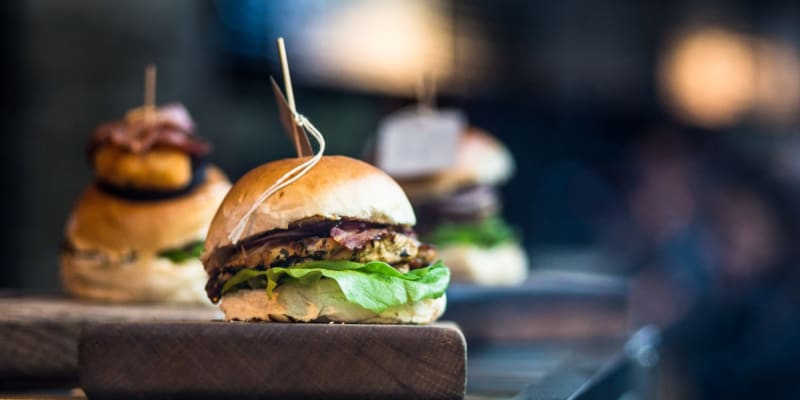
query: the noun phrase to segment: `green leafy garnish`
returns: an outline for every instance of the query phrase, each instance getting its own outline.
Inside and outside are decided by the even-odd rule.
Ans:
[[[498,217],[494,217],[485,219],[479,222],[465,223],[445,223],[440,225],[431,233],[424,238],[424,241],[432,243],[439,246],[445,246],[455,244],[469,244],[487,248],[496,246],[505,243],[518,240],[515,230]]]
[[[450,271],[440,260],[427,267],[403,273],[383,262],[376,261],[365,263],[346,261],[311,261],[289,267],[274,267],[264,271],[248,269],[241,270],[227,281],[222,288],[221,294],[244,287],[266,287],[267,295],[271,296],[274,289],[281,284],[293,282],[307,285],[324,278],[335,280],[348,302],[356,304],[366,309],[379,313],[391,307],[443,296],[450,279]]]
[[[181,248],[169,249],[161,252],[158,256],[168,259],[174,263],[182,263],[189,260],[200,258],[204,250],[204,243],[201,241],[197,241]]]

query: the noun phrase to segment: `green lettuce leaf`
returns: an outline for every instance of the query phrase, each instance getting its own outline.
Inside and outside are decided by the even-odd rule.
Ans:
[[[159,257],[167,258],[174,263],[182,263],[191,259],[199,259],[204,250],[204,243],[201,241],[197,241],[181,248],[169,249],[158,254]]]
[[[289,267],[274,267],[264,271],[245,269],[241,270],[226,282],[222,289],[222,294],[244,287],[266,287],[267,295],[271,296],[274,289],[281,284],[291,282],[310,284],[324,278],[335,280],[348,301],[371,311],[379,313],[392,306],[396,306],[442,296],[448,286],[450,278],[450,271],[440,260],[429,266],[404,273],[398,271],[388,264],[377,261],[362,263],[347,261],[311,261]]]
[[[445,223],[438,226],[433,232],[426,236],[423,240],[438,246],[445,246],[455,244],[469,244],[487,248],[493,247],[501,244],[519,240],[515,230],[498,217],[494,217],[485,219],[479,222],[465,223]]]

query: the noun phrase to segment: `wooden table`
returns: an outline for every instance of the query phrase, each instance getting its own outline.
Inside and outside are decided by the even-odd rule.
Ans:
[[[624,282],[612,280],[604,282],[592,281],[564,282],[563,277],[538,277],[517,288],[485,288],[454,285],[449,294],[448,310],[445,319],[458,323],[468,340],[467,377],[467,399],[497,398],[568,399],[578,395],[599,374],[619,359],[626,326],[626,287]],[[84,398],[80,392],[71,393],[69,387],[74,387],[77,373],[76,338],[81,329],[91,323],[85,315],[108,317],[107,311],[89,304],[78,304],[81,312],[68,318],[70,325],[60,325],[51,320],[52,314],[36,319],[41,336],[26,348],[42,352],[46,349],[61,349],[66,356],[49,358],[57,367],[52,377],[63,378],[39,381],[24,392],[11,390],[8,385],[0,385],[0,397],[24,398],[77,399]],[[0,328],[9,303],[0,295]],[[54,340],[46,335],[50,331],[60,332],[72,338]],[[174,309],[155,313],[168,319],[175,319]],[[212,309],[193,315],[203,320],[214,319],[203,313],[217,311]],[[114,318],[126,320],[118,315],[110,314]],[[42,355],[34,355],[32,359],[42,359]],[[60,387],[49,392],[46,387]],[[71,315],[68,309],[61,311]]]
[[[571,398],[583,390],[587,384],[605,368],[612,366],[621,355],[622,341],[604,339],[600,341],[570,342],[538,342],[524,343],[502,342],[488,343],[471,346],[467,367],[468,375],[467,399],[504,399],[511,398],[551,400]]]
[[[581,393],[589,393],[592,387],[587,387],[597,376],[614,367],[620,358],[622,342],[618,340],[603,340],[601,341],[569,342],[540,342],[524,343],[500,342],[475,345],[471,348],[467,366],[467,399],[523,399],[546,400],[580,398]],[[86,399],[79,390],[71,394],[69,390],[62,389],[49,391],[5,392],[0,391],[0,397],[5,398],[62,400],[67,399],[75,400]]]
[[[11,388],[30,388],[75,386],[78,382],[78,340],[83,329],[98,323],[117,321],[145,321],[208,320],[221,318],[221,313],[217,308],[209,306],[123,305],[111,305],[72,299],[56,294],[37,294],[14,292],[0,292],[0,369],[0,390]]]

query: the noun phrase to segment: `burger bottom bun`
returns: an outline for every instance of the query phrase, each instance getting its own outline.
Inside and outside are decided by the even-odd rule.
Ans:
[[[459,245],[443,246],[438,249],[439,255],[450,269],[452,282],[467,282],[490,286],[514,285],[522,283],[528,277],[528,266],[527,257],[523,249],[517,243],[507,243],[489,248],[485,248],[473,245]]]
[[[273,290],[271,300],[266,294],[264,289],[256,289],[240,290],[222,297],[220,306],[225,315],[226,320],[291,322],[333,322],[383,324],[423,324],[433,322],[443,314],[446,306],[446,296],[444,295],[436,299],[426,299],[415,303],[391,307],[378,314],[354,304],[347,302],[344,295],[336,282],[330,279],[321,279],[315,283],[308,285],[297,283],[282,284]]]
[[[211,304],[206,295],[204,288],[207,276],[199,259],[189,260],[179,264],[174,263],[168,259],[151,256],[141,256],[130,262],[107,264],[63,252],[60,258],[62,284],[69,294],[76,297],[94,300],[121,303],[150,303]]]

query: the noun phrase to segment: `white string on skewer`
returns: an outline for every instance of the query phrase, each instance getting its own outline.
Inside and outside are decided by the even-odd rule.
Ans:
[[[240,240],[248,224],[249,220],[252,215],[258,208],[262,204],[271,196],[282,189],[292,184],[303,176],[318,163],[324,153],[326,145],[323,135],[316,129],[306,117],[301,114],[295,114],[295,120],[299,126],[306,129],[314,138],[318,142],[319,148],[318,152],[312,157],[286,173],[271,186],[262,192],[248,211],[236,225],[228,237],[234,245]]]

